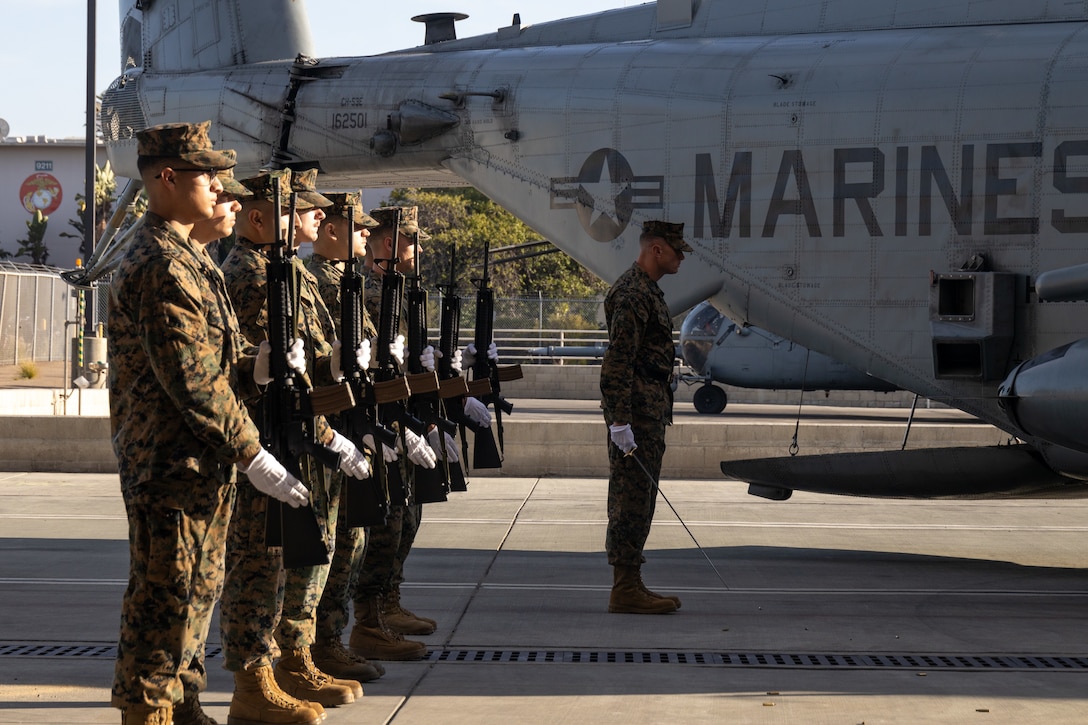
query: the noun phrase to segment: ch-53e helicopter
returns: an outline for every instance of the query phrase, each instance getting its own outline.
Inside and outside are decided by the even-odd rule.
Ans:
[[[1083,3],[920,0],[669,0],[535,25],[514,21],[487,35],[456,39],[456,13],[428,15],[424,45],[371,57],[316,58],[302,0],[122,0],[122,50],[128,66],[102,97],[100,122],[117,173],[135,178],[136,130],[159,123],[212,119],[216,145],[237,150],[241,174],[266,166],[318,166],[328,187],[473,185],[607,281],[631,265],[642,220],[682,222],[694,253],[662,286],[675,312],[708,299],[732,320],[766,329],[894,385],[961,409],[1008,432],[1018,444],[970,451],[904,451],[898,458],[725,463],[722,470],[753,483],[753,493],[783,499],[794,489],[880,496],[1081,496],[1088,493],[1088,251],[1088,9]],[[909,472],[890,482],[888,468]]]

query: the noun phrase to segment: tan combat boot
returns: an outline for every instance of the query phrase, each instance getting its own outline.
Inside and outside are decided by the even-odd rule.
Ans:
[[[155,707],[140,703],[129,705],[122,710],[122,725],[171,725],[173,713],[172,707]]]
[[[173,725],[218,725],[217,721],[206,714],[203,710],[199,701],[199,693],[188,691],[184,692],[184,700],[175,706],[173,712]]]
[[[324,709],[320,704],[301,701],[283,692],[276,682],[271,666],[265,665],[234,673],[235,688],[226,725],[319,725],[325,716]]]
[[[383,619],[380,597],[374,596],[355,609],[355,622],[350,635],[348,647],[354,654],[372,660],[400,661],[419,660],[426,656],[427,648],[424,643],[405,639],[402,635],[389,629]]]
[[[356,698],[364,696],[360,682],[349,680],[339,680],[321,671],[314,666],[309,647],[286,651],[274,668],[274,674],[277,682],[286,693],[294,697],[332,707],[354,702]]]
[[[654,598],[672,600],[675,604],[677,609],[681,609],[681,600],[676,595],[662,595],[653,591],[648,589],[642,581],[640,574],[639,583],[643,592]]]
[[[428,618],[419,616],[401,606],[399,587],[396,587],[382,598],[382,615],[387,626],[395,632],[406,635],[428,635],[434,633],[437,627],[437,621]]]
[[[313,662],[318,669],[334,677],[366,683],[377,679],[386,673],[384,668],[376,662],[372,662],[349,651],[340,640],[336,640],[326,643],[313,645],[310,649]]]
[[[673,612],[679,607],[672,599],[655,597],[648,594],[641,582],[639,566],[633,566],[615,565],[614,570],[614,583],[611,591],[608,609],[610,613],[661,614]]]

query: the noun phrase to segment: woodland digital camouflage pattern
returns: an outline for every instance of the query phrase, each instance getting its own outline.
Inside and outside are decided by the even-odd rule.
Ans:
[[[404,581],[404,564],[417,534],[422,512],[422,505],[402,506],[395,503],[391,505],[385,526],[371,526],[365,557],[354,596],[356,612],[374,597],[386,594]],[[365,292],[365,305],[372,320],[380,320],[382,277],[372,273],[367,280]],[[399,465],[406,484],[410,487],[415,468],[408,463],[407,456],[402,454],[394,465]],[[406,317],[402,315],[398,324],[399,333],[407,335]],[[381,221],[378,216],[383,210],[372,210],[372,214]]]
[[[675,353],[670,316],[660,288],[636,263],[617,280],[606,296],[605,309],[609,333],[609,344],[602,362],[600,386],[606,423],[627,422],[631,424],[637,446],[635,453],[657,481],[665,447],[665,426],[671,422],[672,396],[670,381]],[[656,497],[655,486],[633,460],[626,457],[609,441],[610,476],[608,498],[609,523],[606,535],[606,550],[610,564],[639,566],[642,562],[642,553],[652,520]]]
[[[208,134],[211,124],[211,120],[193,124],[189,123],[164,124],[147,128],[137,133],[137,156],[167,159],[178,159],[186,161],[199,168],[226,169],[234,167],[236,163],[236,157],[225,150],[215,150]]]
[[[362,528],[348,528],[343,517],[338,517],[336,526],[335,547],[326,582],[317,610],[316,639],[318,643],[340,641],[348,622],[349,607],[367,547],[367,532]],[[340,284],[344,273],[343,262],[331,260],[314,253],[306,262],[307,268],[317,281],[319,293],[331,315],[339,339],[341,315]],[[361,310],[363,339],[373,339],[377,334],[364,306]],[[336,201],[340,195],[329,194],[335,205],[325,210],[327,215],[340,212]],[[343,496],[342,471],[335,471],[331,474],[340,478],[341,495]]]
[[[390,207],[381,207],[371,210],[370,215],[377,221],[381,228],[391,228],[396,220],[396,210],[401,210],[400,229],[402,233],[410,235],[418,231],[420,240],[424,241],[430,238],[428,234],[420,229],[418,222],[418,206],[402,207],[388,206]]]
[[[111,428],[130,528],[130,581],[122,603],[122,623],[111,703],[120,707],[137,702],[162,707],[182,700],[182,690],[198,691],[204,687],[202,655],[211,613],[222,583],[224,544],[234,496],[234,461],[251,459],[260,449],[258,432],[234,388],[245,389],[241,377],[251,377],[251,358],[241,372],[242,341],[221,274],[201,246],[178,234],[161,216],[149,211],[114,275],[109,303]]]
[[[314,253],[306,262],[306,268],[316,281],[318,294],[325,305],[335,329],[336,335],[335,339],[339,339],[339,327],[342,316],[342,308],[340,298],[340,287],[344,272],[344,262],[327,259],[321,255]],[[361,311],[362,319],[362,338],[371,340],[378,334],[365,305]]]
[[[228,537],[226,582],[223,594],[221,612],[226,669],[235,671],[257,665],[271,664],[280,651],[307,647],[314,642],[313,617],[327,573],[327,566],[283,570],[280,549],[269,550],[264,544],[264,513],[268,497],[240,495],[237,515]],[[256,341],[265,339],[268,320],[267,300],[268,256],[248,239],[239,238],[224,262],[222,270],[244,334]],[[316,385],[331,384],[331,341],[336,332],[317,290],[317,282],[294,257],[291,262],[299,290],[297,335],[306,341],[307,371],[313,371]],[[335,479],[326,486],[327,471],[306,455],[301,460],[303,482],[310,490],[316,516],[331,545],[340,494]],[[328,424],[317,417],[317,440],[329,438]],[[246,179],[247,188],[254,188]]]
[[[362,205],[362,196],[360,192],[340,192],[330,193],[326,192],[324,196],[330,200],[333,204],[323,209],[327,217],[339,216],[348,219],[348,209],[353,210],[353,218],[356,229],[363,228],[375,228],[379,226],[379,222],[365,212]]]
[[[644,222],[642,228],[642,234],[647,235],[647,234],[660,237],[677,251],[682,252],[689,253],[694,251],[692,247],[685,242],[683,235],[684,223],[672,223],[659,220],[651,220]]]

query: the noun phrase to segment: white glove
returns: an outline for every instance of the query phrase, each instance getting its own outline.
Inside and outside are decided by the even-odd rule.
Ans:
[[[295,338],[288,350],[287,357],[287,365],[301,375],[305,375],[307,370],[305,351],[303,340],[299,338]]]
[[[445,460],[456,463],[460,461],[455,440],[450,434],[441,432],[436,426],[427,433],[427,439],[430,446],[436,454],[441,455],[444,441]]]
[[[326,446],[340,455],[339,467],[347,475],[357,479],[367,479],[371,474],[370,465],[361,451],[348,439],[336,431],[333,431],[333,439]]]
[[[404,353],[405,339],[403,335],[398,334],[393,342],[389,346],[390,353],[396,362],[398,366],[403,365],[404,359]]]
[[[398,452],[383,443],[381,447],[384,463],[390,463],[396,461],[398,457]],[[377,451],[377,446],[373,437],[370,433],[363,436],[363,442],[366,447],[373,451]]]
[[[269,359],[271,352],[271,346],[267,340],[262,340],[259,345],[258,354],[255,361],[253,374],[255,382],[260,385],[268,385],[272,380],[270,373],[270,364]],[[306,374],[306,363],[304,345],[302,339],[296,338],[288,349],[287,360],[288,366],[301,374]]]
[[[474,343],[469,343],[464,350],[462,357],[462,364],[466,367],[471,367],[475,364],[477,357],[477,349]],[[489,345],[486,354],[488,359],[493,362],[497,362],[498,358],[497,347],[493,340]]]
[[[613,425],[609,426],[611,441],[625,454],[629,453],[637,448],[632,430],[630,424],[626,424],[621,426]]]
[[[416,464],[429,469],[435,468],[437,462],[437,458],[435,453],[423,438],[410,430],[405,430],[404,439],[409,460]]]
[[[419,357],[420,362],[425,371],[432,372],[435,370],[435,364],[436,352],[433,346],[429,345],[423,349]],[[438,356],[442,355],[439,351]]]
[[[464,412],[468,418],[481,427],[490,427],[491,423],[491,415],[486,405],[476,398],[469,396],[465,396]]]
[[[298,479],[291,475],[273,455],[262,448],[248,466],[238,465],[239,470],[247,476],[254,487],[259,491],[266,494],[295,508],[308,503],[308,492]]]
[[[360,370],[367,370],[370,366],[371,354],[371,341],[365,338],[360,344],[356,352],[356,357]]]
[[[344,376],[341,359],[341,354],[342,344],[338,339],[332,343],[331,370],[333,378],[338,381],[342,380]],[[364,370],[368,368],[370,356],[370,342],[364,339],[356,350],[356,363],[359,369]]]
[[[270,364],[269,359],[271,348],[269,341],[261,341],[255,361],[253,373],[254,381],[259,385],[268,385],[272,380],[270,373]]]
[[[462,362],[463,354],[460,350],[455,350],[452,354],[452,358],[450,366],[451,370],[458,375],[462,374],[463,366]]]

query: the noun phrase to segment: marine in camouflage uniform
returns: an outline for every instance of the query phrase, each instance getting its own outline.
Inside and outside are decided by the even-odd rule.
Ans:
[[[357,682],[338,680],[313,672],[308,651],[314,640],[316,608],[329,566],[283,568],[281,549],[264,546],[267,497],[240,495],[228,539],[226,580],[222,599],[221,618],[226,670],[237,671],[267,666],[284,651],[286,655],[275,666],[275,676],[285,693],[327,706],[350,703],[363,692]],[[246,236],[252,228],[247,220],[255,204],[272,201],[271,179],[280,177],[284,203],[293,182],[291,171],[286,170],[241,181],[255,196],[244,203],[238,239],[223,263],[223,273],[245,337],[253,342],[266,339],[268,326],[267,285],[271,233],[257,241]],[[328,312],[319,295],[316,281],[293,255],[291,264],[299,292],[296,336],[305,341],[308,371],[313,371],[313,383],[319,386],[334,383],[331,368],[332,341],[336,335]],[[325,467],[306,454],[299,461],[319,525],[331,547],[340,493]],[[314,203],[327,203],[323,196],[300,193],[297,206],[304,210]],[[318,441],[327,441],[332,433],[325,419],[315,418]],[[309,682],[299,681],[294,670],[310,672]],[[279,217],[268,207],[274,220]]]
[[[347,625],[351,600],[366,550],[367,530],[361,527],[348,527],[346,516],[337,516],[334,551],[327,579],[317,609],[315,644],[311,648],[315,664],[323,671],[335,676],[367,682],[384,675],[384,668],[348,651],[342,643],[342,635]],[[377,222],[363,211],[359,192],[324,193],[334,203],[326,209],[326,219],[314,244],[314,253],[306,262],[307,269],[316,280],[319,294],[330,314],[339,340],[342,316],[341,287],[347,254],[347,213],[352,209],[357,239],[352,241],[352,253],[357,257],[365,256],[365,238],[369,233],[366,228],[377,226]],[[377,332],[364,306],[360,309],[362,337],[370,341],[377,336]],[[340,482],[340,508],[344,509],[346,489]],[[343,472],[335,471],[330,474],[343,480]]]
[[[247,464],[262,454],[259,433],[240,398],[257,392],[252,380],[252,358],[242,357],[244,343],[221,275],[202,245],[186,236],[194,221],[210,218],[222,186],[214,171],[233,166],[233,158],[212,149],[207,123],[162,125],[138,132],[138,166],[149,196],[149,210],[121,260],[110,288],[108,308],[111,432],[129,524],[130,559],[129,582],[122,603],[121,627],[111,704],[124,710],[124,723],[187,723],[196,713],[173,709],[174,703],[192,702],[206,684],[202,657],[213,608],[222,583],[226,534],[235,497],[235,464]],[[207,188],[204,204],[194,201],[202,186]]]
[[[434,620],[418,616],[400,606],[400,586],[404,579],[404,565],[418,530],[422,513],[422,505],[412,502],[406,505],[393,501],[385,525],[371,527],[364,560],[354,594],[355,621],[349,640],[350,650],[371,660],[414,660],[426,656],[426,644],[405,639],[403,634],[431,634],[438,626]],[[371,269],[366,285],[365,304],[372,321],[381,319],[382,274],[374,269],[378,259],[389,259],[397,207],[383,207],[369,213],[381,226],[372,230],[368,243],[368,264]],[[398,269],[403,272],[415,263],[411,246],[406,241],[406,236],[418,232],[421,241],[430,237],[418,227],[418,207],[400,207],[400,235],[397,246],[397,258],[403,260]],[[412,487],[413,466],[402,455],[393,465],[400,465],[401,475],[409,492]],[[401,335],[407,335],[407,319],[403,313],[397,323]],[[402,299],[402,314],[407,307]]]
[[[638,260],[613,284],[604,301],[610,343],[602,362],[600,384],[605,422],[610,430],[608,447],[610,466],[607,508],[608,518],[605,546],[609,562],[614,568],[614,582],[609,605],[609,612],[660,613],[675,611],[680,605],[678,598],[656,595],[644,587],[640,573],[644,549],[654,514],[658,480],[665,448],[665,427],[671,423],[672,407],[671,377],[675,355],[670,314],[657,281],[665,274],[676,273],[684,252],[692,249],[683,241],[683,225],[651,220],[643,226]],[[646,468],[645,472],[632,457],[637,457]]]

